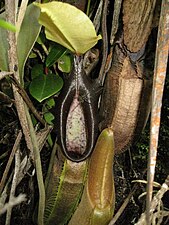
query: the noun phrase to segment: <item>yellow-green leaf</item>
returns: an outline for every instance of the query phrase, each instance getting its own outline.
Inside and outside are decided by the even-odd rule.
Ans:
[[[94,46],[101,37],[99,34],[97,37],[95,29],[91,21],[85,13],[73,6],[67,3],[53,1],[53,2],[42,4],[35,3],[36,6],[40,7],[41,13],[39,19],[39,23],[45,27],[45,33],[47,38],[62,45],[67,48],[73,52],[77,54],[82,54],[84,53]]]

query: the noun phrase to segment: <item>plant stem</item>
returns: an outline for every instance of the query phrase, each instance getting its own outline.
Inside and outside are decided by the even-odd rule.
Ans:
[[[87,8],[86,13],[87,16],[89,16],[90,8],[91,0],[88,0]]]
[[[18,145],[18,147],[15,154],[15,166],[13,178],[12,183],[11,189],[10,191],[9,202],[12,202],[14,197],[17,185],[17,181],[19,173],[20,167],[20,161],[21,163],[20,154],[20,148]],[[6,218],[6,222],[5,225],[10,225],[11,223],[12,207],[14,206],[9,206],[7,210]]]
[[[38,220],[38,225],[43,225],[43,219],[45,204],[45,190],[43,180],[42,170],[40,156],[39,149],[36,137],[35,132],[30,115],[28,109],[19,93],[18,94],[18,90],[13,84],[13,91],[17,110],[19,119],[20,121],[27,145],[28,149],[29,149],[33,152],[36,171],[38,184],[39,192],[39,199]],[[17,81],[20,82],[18,67],[17,48],[17,43],[15,33],[9,32],[8,31],[9,48],[8,53],[9,67],[9,71],[14,73],[14,76]],[[5,1],[6,15],[7,21],[15,25],[16,21],[16,14],[17,4],[15,5],[16,1],[6,0]]]
[[[45,189],[43,180],[42,169],[40,155],[38,144],[35,132],[30,115],[28,111],[29,110],[26,110],[26,114],[27,116],[29,129],[30,131],[33,148],[34,158],[35,165],[37,178],[38,184],[39,194],[39,198],[38,215],[38,225],[42,225],[44,224],[43,219],[44,215],[45,203]]]
[[[14,97],[20,123],[24,134],[28,149],[31,151],[32,151],[32,145],[30,137],[30,133],[28,127],[25,111],[25,107],[24,106],[25,104],[22,98],[18,92],[17,88],[13,85],[12,85]],[[19,75],[18,67],[17,48],[16,34],[12,32],[9,31],[8,34],[9,47],[8,51],[8,55],[9,71],[12,72],[16,80],[18,80],[18,82],[20,82]],[[16,8],[15,1],[5,0],[6,18],[7,21],[15,25],[16,18],[15,11],[16,13]]]
[[[162,100],[164,87],[166,75],[168,57],[169,49],[169,1],[165,0],[162,0],[160,20],[159,23],[157,42],[156,55],[155,60],[154,77],[153,81],[152,100],[151,118],[150,127],[150,147],[149,152],[147,178],[148,182],[147,186],[146,207],[146,220],[147,224],[150,224],[150,215],[151,211],[150,208],[152,199],[153,187],[153,183],[155,174],[155,170],[157,154],[158,141],[160,124]]]
[[[107,58],[108,52],[108,44],[107,29],[107,25],[106,27],[107,21],[107,12],[108,4],[108,0],[105,0],[103,5],[102,14],[101,30],[102,30],[103,47],[103,51],[102,55],[103,54],[101,66],[98,79],[100,84],[103,85],[105,77],[106,71],[105,69],[106,65]]]
[[[9,159],[4,172],[0,183],[0,194],[1,194],[4,188],[5,184],[8,174],[9,171],[13,160],[15,154],[20,144],[20,142],[22,137],[22,133],[20,130],[19,132],[16,139],[10,155]]]

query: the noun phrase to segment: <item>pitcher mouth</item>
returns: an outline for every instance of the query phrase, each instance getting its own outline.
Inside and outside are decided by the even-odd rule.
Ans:
[[[79,162],[85,160],[90,155],[92,151],[97,137],[98,131],[98,122],[96,118],[98,114],[97,112],[98,108],[98,98],[99,100],[98,91],[98,83],[92,82],[91,78],[87,76],[84,70],[83,65],[83,56],[74,56],[73,68],[66,81],[64,88],[61,93],[60,100],[61,105],[62,106],[58,105],[59,114],[58,112],[59,122],[59,131],[58,135],[62,150],[65,156],[70,160],[75,162]]]

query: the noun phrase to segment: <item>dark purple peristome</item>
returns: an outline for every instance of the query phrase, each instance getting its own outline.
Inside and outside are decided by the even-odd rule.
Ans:
[[[70,160],[75,162],[79,162],[85,160],[91,153],[95,144],[98,133],[98,100],[100,93],[101,88],[97,81],[93,80],[85,74],[83,67],[83,58],[79,56],[75,56],[74,59],[73,68],[71,72],[65,80],[63,88],[56,102],[55,120],[55,124],[54,128],[57,134],[58,141],[65,156]],[[80,123],[79,125],[76,130],[76,124]],[[71,136],[74,131],[74,137]],[[77,130],[80,129],[80,132]]]

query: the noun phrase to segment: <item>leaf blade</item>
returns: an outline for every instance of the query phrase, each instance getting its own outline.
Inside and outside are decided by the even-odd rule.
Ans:
[[[49,53],[46,59],[46,67],[49,67],[53,65],[56,61],[60,59],[60,56],[61,58],[63,54],[64,55],[67,51],[67,49],[60,45],[57,45],[53,47]]]
[[[29,90],[32,96],[40,102],[41,102],[46,99],[50,97],[56,93],[61,89],[63,85],[63,81],[61,77],[55,74],[51,74],[45,75],[46,74],[42,74],[38,76],[30,83]]]
[[[0,47],[1,51],[0,58],[0,69],[3,71],[8,71],[8,55],[7,50],[9,46],[7,39],[7,31],[4,29],[0,27]],[[0,14],[0,18],[3,19],[5,18],[5,13],[1,13],[3,14]]]
[[[20,30],[17,41],[17,51],[18,55],[19,71],[22,84],[23,82],[23,72],[25,63],[38,36],[41,28],[41,26],[38,22],[38,18],[40,13],[40,10],[32,4],[30,4],[27,8],[22,24]]]
[[[59,2],[49,2],[51,3],[41,4],[35,3],[36,6],[40,7],[41,13],[39,19],[39,23],[45,26],[45,32],[47,38],[60,44],[67,48],[71,51],[77,54],[82,54],[94,46],[101,37],[99,34],[97,37],[95,29],[91,21],[87,16],[87,15],[80,10],[73,6],[67,3]]]

